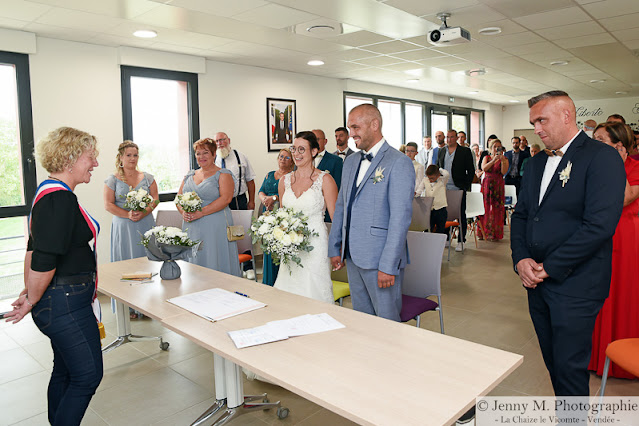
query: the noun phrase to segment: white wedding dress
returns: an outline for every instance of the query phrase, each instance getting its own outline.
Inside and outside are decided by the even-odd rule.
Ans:
[[[308,217],[308,225],[311,230],[319,234],[319,236],[311,236],[310,243],[314,248],[309,252],[301,252],[299,256],[301,260],[302,267],[293,262],[289,265],[281,264],[274,287],[292,293],[329,303],[334,303],[332,286],[330,262],[328,258],[328,238],[327,229],[324,221],[325,203],[322,188],[323,177],[328,172],[322,171],[310,187],[297,198],[291,187],[291,173],[284,176],[285,188],[282,200],[283,206],[302,212]]]

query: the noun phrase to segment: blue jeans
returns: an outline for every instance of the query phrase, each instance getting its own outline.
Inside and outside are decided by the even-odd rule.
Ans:
[[[54,365],[48,388],[48,420],[53,425],[80,425],[82,419],[91,399],[100,383],[103,375],[103,367],[100,338],[96,319],[91,306],[94,288],[94,282],[80,284],[60,285],[50,284],[32,311],[34,322],[41,332],[50,338],[54,356]]]

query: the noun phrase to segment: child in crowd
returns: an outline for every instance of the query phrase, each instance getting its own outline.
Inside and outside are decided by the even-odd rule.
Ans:
[[[426,177],[420,183],[416,189],[416,196],[434,197],[430,221],[430,228],[431,232],[446,234],[445,226],[447,218],[447,208],[446,185],[450,175],[445,169],[441,169],[434,165],[429,165],[426,170]]]

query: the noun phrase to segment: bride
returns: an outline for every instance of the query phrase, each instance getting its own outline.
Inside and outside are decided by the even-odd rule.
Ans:
[[[293,145],[290,149],[297,169],[280,179],[278,191],[282,205],[303,212],[308,218],[308,227],[320,236],[312,236],[309,243],[315,248],[309,252],[300,252],[302,268],[294,263],[281,265],[274,287],[286,291],[329,303],[334,303],[330,265],[328,257],[328,236],[326,227],[324,223],[324,213],[326,208],[332,220],[338,193],[338,188],[333,178],[325,171],[320,171],[314,167],[314,158],[319,152],[319,146],[315,133],[308,131],[304,131],[296,134]]]

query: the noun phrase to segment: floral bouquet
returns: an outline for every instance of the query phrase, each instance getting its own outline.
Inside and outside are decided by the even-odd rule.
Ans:
[[[153,200],[146,190],[141,188],[137,190],[135,190],[130,187],[130,191],[124,197],[126,200],[124,206],[124,208],[134,211],[143,211],[152,204]]]
[[[195,256],[202,241],[194,241],[189,238],[187,233],[178,228],[174,227],[156,226],[147,231],[142,237],[141,243],[146,249],[147,257],[153,261],[160,261],[164,262],[160,271],[160,275],[162,279],[176,279],[180,277],[181,271],[179,266],[174,260],[182,260],[189,256]]]
[[[318,236],[319,234],[310,230],[307,222],[308,218],[302,213],[289,208],[280,208],[273,211],[266,211],[260,217],[253,219],[251,227],[252,239],[253,243],[259,242],[263,251],[271,255],[275,264],[289,264],[293,262],[302,267],[299,255],[300,251],[310,252],[313,248],[309,241],[311,236]]]
[[[202,201],[196,192],[184,192],[186,193],[176,195],[175,204],[180,206],[184,211],[190,213],[202,210]]]

